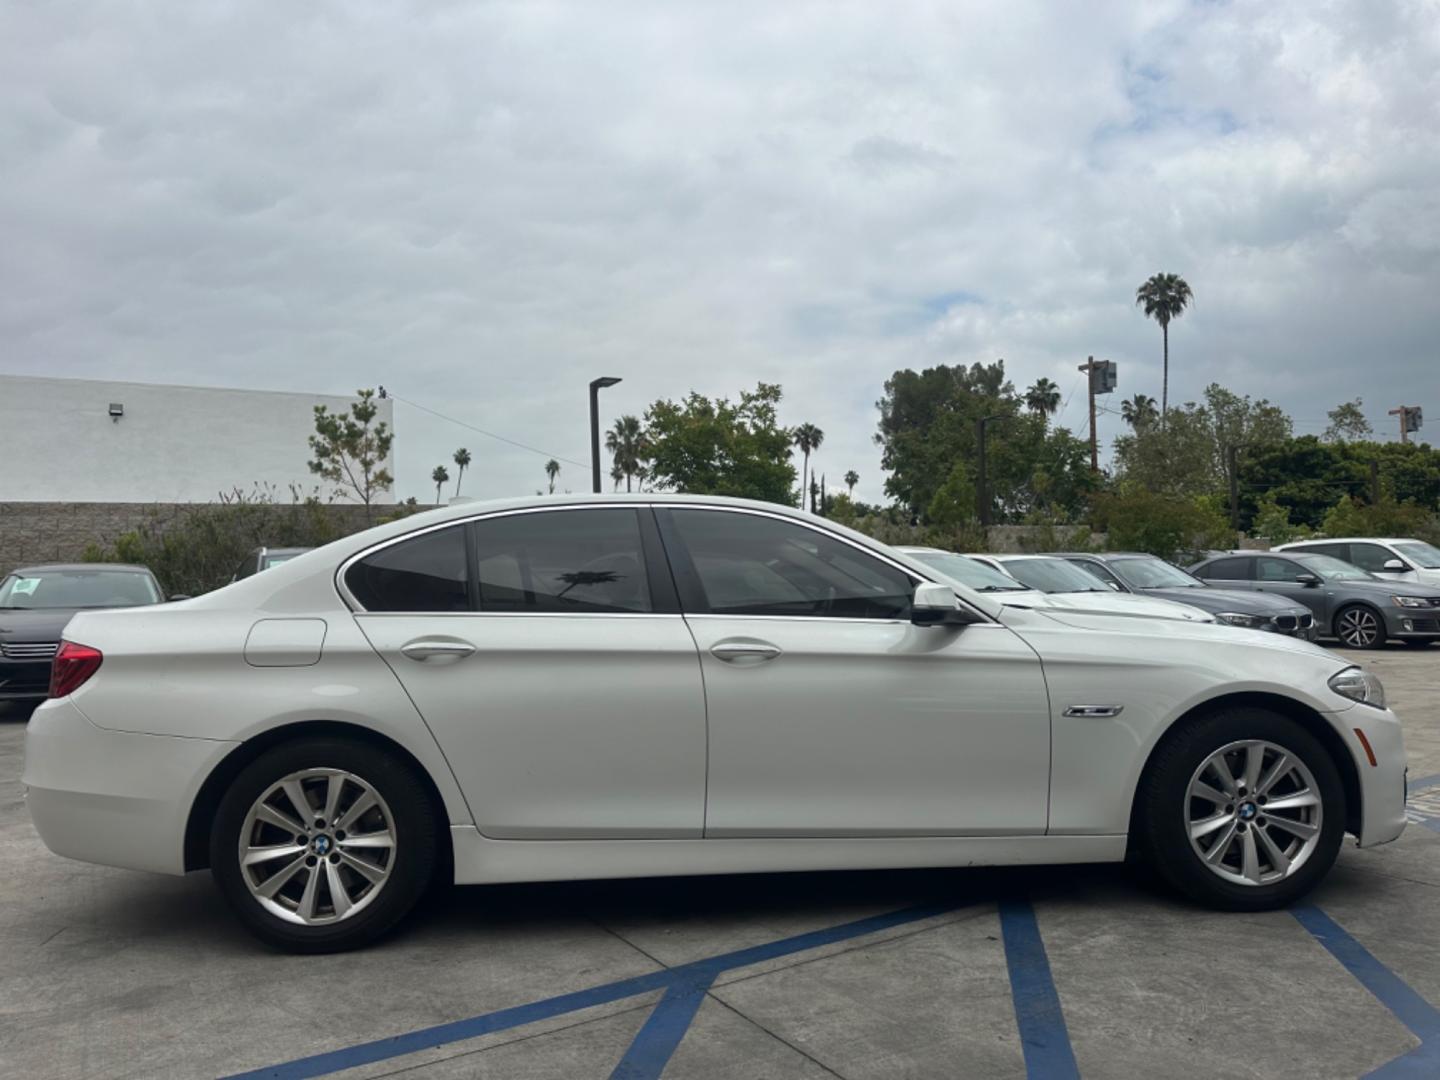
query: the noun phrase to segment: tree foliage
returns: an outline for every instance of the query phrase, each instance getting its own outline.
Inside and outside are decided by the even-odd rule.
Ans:
[[[1324,434],[1325,442],[1346,442],[1366,439],[1373,434],[1373,429],[1363,413],[1363,400],[1357,397],[1353,400],[1342,403],[1327,413],[1330,422]]]
[[[376,422],[380,407],[373,390],[363,389],[357,391],[357,399],[348,410],[331,414],[325,405],[314,406],[315,434],[309,437],[309,444],[314,457],[308,464],[311,472],[334,484],[337,497],[355,498],[369,509],[379,494],[392,488],[393,477],[385,467],[393,441],[393,434],[384,421]]]
[[[777,408],[783,393],[778,385],[761,383],[752,391],[742,391],[738,402],[692,393],[680,403],[662,398],[646,411],[646,432],[651,458],[650,473],[656,488],[687,493],[738,496],[794,506],[797,477],[791,458],[792,432],[778,424]]]
[[[1160,493],[1142,486],[1132,485],[1117,491],[1098,495],[1094,503],[1096,528],[1107,533],[1107,543],[1110,550],[1142,551],[1182,564],[1211,549],[1227,549],[1235,546],[1235,534],[1213,498],[1180,496]]]

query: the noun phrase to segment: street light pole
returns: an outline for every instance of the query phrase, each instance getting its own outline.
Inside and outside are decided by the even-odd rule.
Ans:
[[[978,454],[977,465],[976,506],[978,520],[982,528],[989,526],[990,504],[987,491],[986,425],[990,422],[1003,419],[1003,416],[991,415],[976,420],[976,430]]]
[[[598,398],[599,390],[617,384],[623,380],[617,377],[601,377],[590,381],[589,388],[590,425],[592,468],[592,489],[594,493],[601,493],[601,475]]]

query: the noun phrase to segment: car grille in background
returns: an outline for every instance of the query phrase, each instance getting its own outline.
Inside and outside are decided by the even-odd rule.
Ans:
[[[1313,623],[1313,618],[1312,614],[1307,613],[1299,616],[1298,619],[1298,626],[1303,629],[1308,629]]]
[[[0,643],[0,655],[7,659],[18,660],[50,660],[55,656],[59,646],[58,642],[37,642],[35,643]]]
[[[1277,627],[1283,632],[1293,631],[1297,625],[1297,620],[1296,616],[1290,616],[1276,616],[1274,620]]]

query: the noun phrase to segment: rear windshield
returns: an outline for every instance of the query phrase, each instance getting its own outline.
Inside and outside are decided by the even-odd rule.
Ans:
[[[139,606],[160,603],[161,597],[153,579],[149,574],[133,571],[104,571],[66,570],[62,571],[45,571],[29,575],[18,573],[8,575],[0,585],[0,609],[71,609]]]

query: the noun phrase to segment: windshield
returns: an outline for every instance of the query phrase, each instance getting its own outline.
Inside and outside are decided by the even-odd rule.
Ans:
[[[1422,541],[1408,541],[1392,544],[1394,548],[1413,562],[1419,567],[1425,569],[1440,569],[1440,549]]]
[[[1025,591],[1027,587],[983,564],[961,555],[945,552],[910,552],[911,557],[938,571],[942,574],[976,591],[983,592],[1002,592]]]
[[[1332,556],[1313,554],[1297,555],[1296,560],[1323,579],[1339,581],[1350,580],[1381,580],[1374,575],[1351,564]]]
[[[1003,564],[1007,572],[1027,587],[1046,593],[1082,593],[1097,592],[1104,593],[1112,591],[1100,582],[1095,576],[1063,559],[1053,558],[1022,558],[1005,560]]]
[[[58,570],[30,574],[10,574],[0,584],[0,609],[66,609],[126,607],[160,603],[161,597],[151,575],[137,571],[75,570]]]
[[[1129,586],[1138,589],[1163,588],[1206,588],[1203,583],[1188,573],[1158,558],[1116,560],[1106,565]]]

